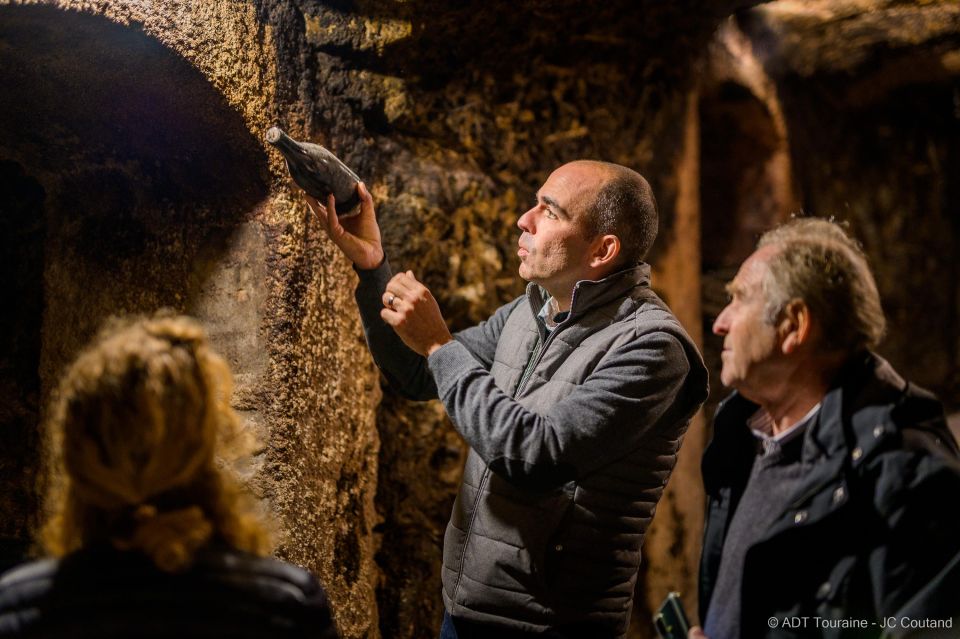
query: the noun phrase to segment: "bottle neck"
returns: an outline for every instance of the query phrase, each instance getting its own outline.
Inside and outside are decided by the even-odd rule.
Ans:
[[[278,129],[279,137],[271,143],[280,150],[284,155],[291,156],[300,156],[302,153],[300,143],[290,137],[284,132]]]

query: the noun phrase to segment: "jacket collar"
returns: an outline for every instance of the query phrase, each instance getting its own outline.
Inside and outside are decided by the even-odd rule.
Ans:
[[[897,431],[892,414],[906,387],[906,383],[884,359],[870,352],[864,352],[850,358],[837,375],[835,383],[823,399],[819,420],[804,442],[803,460],[811,462],[822,456],[849,455],[851,465],[854,469],[869,458],[871,453]]]
[[[752,466],[752,460],[756,453],[756,440],[747,426],[747,420],[760,407],[735,391],[718,405],[713,424],[713,437],[706,450],[702,460],[702,473],[707,493],[713,492],[715,486],[730,484],[745,484]]]
[[[581,315],[589,310],[603,305],[616,299],[626,296],[628,292],[637,287],[650,287],[650,266],[645,263],[641,263],[636,266],[617,271],[600,280],[581,280],[575,284],[571,300],[570,317]],[[549,294],[541,287],[531,282],[527,287],[527,296],[535,316],[539,313]]]
[[[879,356],[866,351],[850,358],[823,399],[818,419],[806,431],[801,460],[808,468],[783,512],[758,538],[752,548],[772,541],[786,531],[818,524],[833,513],[847,507],[855,493],[863,489],[856,479],[860,466],[869,463],[877,452],[891,445],[900,446],[899,438],[925,430],[946,453],[956,455],[956,448],[948,438],[941,405],[931,394],[907,383]],[[705,560],[712,568],[704,569],[702,600],[709,600],[727,528],[750,476],[756,449],[745,420],[758,407],[735,392],[720,405],[715,420],[715,436],[704,456],[703,478],[709,500],[708,539],[704,545]]]
[[[897,432],[892,413],[907,384],[883,358],[871,352],[865,351],[850,358],[837,375],[834,383],[823,398],[818,417],[805,434],[802,455],[803,462],[812,465],[826,458],[846,458],[854,469],[870,457],[872,452]],[[735,391],[719,405],[714,422],[714,437],[703,459],[703,476],[708,486],[714,481],[726,482],[742,473],[744,460],[754,457],[756,443],[745,422],[760,407]]]

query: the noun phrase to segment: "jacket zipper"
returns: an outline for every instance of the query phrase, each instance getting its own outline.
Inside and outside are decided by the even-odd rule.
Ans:
[[[452,597],[454,605],[458,605],[459,588],[463,574],[463,566],[467,548],[476,516],[478,503],[489,477],[490,471],[489,467],[485,465],[484,472],[479,483],[476,496],[473,502],[470,521],[466,530],[463,544],[460,555],[457,574],[457,579]],[[558,326],[548,335],[546,340],[542,340],[538,329],[537,342],[516,390],[513,396],[515,398],[519,396],[540,360],[554,334],[558,332],[560,327]]]
[[[459,605],[458,597],[459,589],[463,574],[463,567],[467,548],[476,516],[478,503],[488,479],[490,470],[485,464],[484,472],[479,483],[471,512],[470,521],[466,530],[463,544],[460,555],[457,573],[457,579],[452,599],[454,605]]]
[[[538,331],[537,340],[534,349],[522,374],[521,379],[513,396],[514,398],[518,397],[526,385],[536,365],[539,361],[539,356],[543,349],[543,342]]]
[[[537,344],[524,372],[513,397],[515,400],[522,393],[532,375],[533,371],[542,359],[547,347],[551,342],[555,335],[562,329],[561,325],[557,325],[542,342],[538,332]],[[566,319],[562,324],[567,321]]]

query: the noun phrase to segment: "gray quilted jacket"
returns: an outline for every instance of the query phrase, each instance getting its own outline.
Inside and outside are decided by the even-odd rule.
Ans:
[[[455,617],[522,630],[565,629],[575,636],[618,637],[626,634],[640,559],[641,543],[675,462],[685,428],[707,395],[707,373],[695,345],[674,316],[650,288],[647,264],[621,271],[599,281],[581,281],[575,286],[570,315],[549,333],[537,315],[544,304],[544,291],[531,283],[525,295],[498,309],[489,320],[455,335],[455,339],[426,359],[411,352],[379,317],[382,293],[391,276],[387,262],[374,271],[361,271],[357,296],[371,353],[393,387],[413,399],[439,398],[470,449],[461,486],[445,535],[442,578],[445,607]]]

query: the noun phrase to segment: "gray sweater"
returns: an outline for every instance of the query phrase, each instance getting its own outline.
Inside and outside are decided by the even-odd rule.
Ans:
[[[767,530],[790,506],[810,469],[802,463],[801,454],[804,443],[803,432],[782,446],[769,447],[756,457],[743,495],[737,507],[726,535],[714,597],[704,623],[704,632],[712,639],[735,639],[744,635],[740,626],[741,610],[741,580],[746,554],[757,539],[759,531]]]
[[[686,426],[707,395],[706,371],[691,338],[650,288],[647,264],[621,271],[597,282],[579,281],[573,293],[570,315],[548,334],[537,315],[544,302],[544,291],[531,284],[526,294],[498,309],[488,321],[455,334],[455,340],[425,359],[410,351],[379,317],[382,294],[392,274],[386,262],[376,270],[361,272],[357,298],[371,352],[393,387],[406,396],[417,399],[439,398],[471,449],[444,542],[443,593],[447,609],[453,616],[520,630],[567,629],[592,636],[624,636],[628,623],[643,537],[673,466]]]

